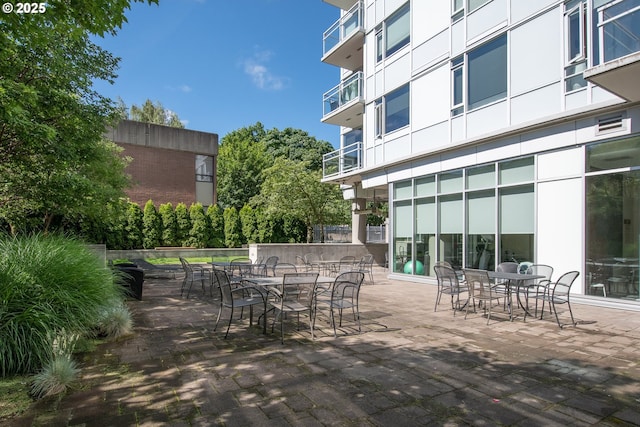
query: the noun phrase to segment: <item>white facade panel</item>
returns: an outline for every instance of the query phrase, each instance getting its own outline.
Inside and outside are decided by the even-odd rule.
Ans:
[[[411,168],[401,167],[391,168],[387,173],[387,178],[389,182],[396,182],[406,180],[412,178]]]
[[[442,171],[441,170],[440,158],[431,157],[433,158],[419,160],[412,163],[412,177],[418,177],[435,173]]]
[[[475,147],[465,148],[466,149],[459,150],[455,153],[443,153],[441,156],[441,169],[444,171],[457,169],[462,168],[468,166],[477,164],[477,152]]]
[[[440,2],[414,1],[411,6],[412,10],[411,13],[413,18],[412,27],[412,44],[416,46],[433,37],[444,30],[448,30],[451,18],[450,5],[448,2]]]
[[[492,1],[468,15],[466,20],[467,24],[467,43],[470,44],[474,42],[479,38],[488,34],[501,27],[506,26],[508,18],[507,0],[492,0]]]
[[[384,72],[382,71],[377,71],[375,75],[375,86],[373,90],[373,98],[369,99],[367,99],[371,101],[382,96],[384,93]]]
[[[403,55],[395,59],[392,63],[387,65],[384,70],[384,94],[404,84],[410,80],[411,74],[411,56],[409,51],[405,51]],[[400,54],[401,52],[396,53]]]
[[[451,137],[450,141],[453,143],[461,141],[465,139],[466,132],[465,121],[464,116],[459,116],[451,119]]]
[[[494,162],[504,159],[522,156],[521,147],[519,143],[519,138],[515,137],[510,138],[506,138],[486,144],[484,144],[478,149],[477,158],[478,164]]]
[[[562,16],[558,7],[531,21],[512,30],[510,36],[510,57],[511,95],[518,95],[555,82],[559,82],[562,78],[562,61],[563,40],[561,28]],[[546,58],[542,62],[540,58]]]
[[[537,172],[539,180],[546,180],[571,177],[580,176],[584,171],[584,149],[582,147],[564,150],[541,154],[538,157],[537,164],[538,168]]]
[[[448,29],[441,32],[419,46],[413,49],[412,56],[413,64],[412,64],[414,72],[421,69],[448,58],[450,42]]]
[[[517,97],[512,98],[511,103],[511,124],[514,125],[534,120],[537,118],[552,115],[560,112],[562,107],[562,86],[559,82],[551,85],[528,92]]]
[[[449,122],[447,121],[425,128],[413,133],[412,138],[412,152],[414,153],[436,149],[448,145],[449,126]]]
[[[583,186],[581,178],[553,181],[538,184],[537,191],[537,232],[536,263],[552,265],[554,269],[553,277],[557,278],[566,272],[576,270],[582,272],[584,244],[583,239],[584,220],[583,203]],[[575,286],[571,290],[580,293],[581,286]],[[582,281],[579,276],[578,282]]]
[[[467,132],[466,137],[471,138],[501,129],[508,125],[508,101],[502,101],[468,113],[467,116]]]
[[[412,128],[418,130],[449,119],[450,100],[450,68],[447,62],[446,64],[435,69],[413,81],[411,87],[411,120]]]
[[[451,28],[451,56],[453,57],[465,51],[466,45],[466,32],[465,21],[461,20],[454,24]]]
[[[389,141],[385,141],[384,146],[384,157],[386,162],[395,159],[407,156],[411,153],[411,139],[410,135],[406,134],[395,139]]]
[[[576,144],[575,122],[568,122],[563,124],[549,128],[527,133],[521,135],[521,150],[523,154],[529,154],[572,146]]]
[[[384,2],[380,2],[380,3],[384,3],[385,9],[385,17],[387,17],[397,10],[397,9],[409,1],[407,0],[385,0]]]
[[[587,96],[588,92],[586,88],[585,89],[577,91],[572,92],[566,95],[565,96],[565,103],[564,110],[569,111],[573,109],[582,108],[588,105],[588,100]]]
[[[365,41],[363,49],[365,55],[363,60],[365,77],[367,80],[374,74],[376,70],[375,37],[375,31],[372,31],[365,36]],[[367,83],[365,86],[365,96],[369,96],[368,95],[373,88],[369,88]]]
[[[510,0],[510,4],[511,22],[513,24],[520,22],[522,20],[527,18],[557,2],[556,0],[542,0],[530,1],[514,0]]]

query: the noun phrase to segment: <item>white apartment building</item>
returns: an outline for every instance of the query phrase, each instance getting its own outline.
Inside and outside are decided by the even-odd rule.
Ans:
[[[322,122],[341,126],[341,149],[324,156],[324,181],[343,184],[345,198],[353,200],[354,241],[362,238],[367,202],[389,201],[389,275],[394,278],[434,283],[434,262],[447,261],[457,268],[493,269],[502,261],[532,262],[554,266],[554,278],[572,269],[581,272],[573,294],[585,302],[640,310],[640,85],[640,0],[323,0],[340,9],[339,18],[324,34],[322,61],[340,67],[340,81],[324,94]]]

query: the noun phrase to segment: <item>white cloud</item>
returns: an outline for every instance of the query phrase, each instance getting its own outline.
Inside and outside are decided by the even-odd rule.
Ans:
[[[274,75],[265,64],[269,61],[272,55],[271,51],[257,51],[253,56],[242,61],[245,74],[251,77],[252,81],[258,88],[266,90],[272,90],[276,91],[284,89],[290,80],[286,77]]]
[[[184,84],[180,84],[182,85],[175,86],[167,85],[166,88],[171,91],[177,91],[185,93],[188,93],[192,91],[192,88],[188,85]]]

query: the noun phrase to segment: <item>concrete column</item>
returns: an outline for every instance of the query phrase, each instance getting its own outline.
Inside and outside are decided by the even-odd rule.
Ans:
[[[357,243],[362,244],[366,243],[366,221],[367,217],[365,213],[365,215],[358,214],[353,211],[362,210],[366,209],[366,199],[359,198],[352,200],[352,243]]]

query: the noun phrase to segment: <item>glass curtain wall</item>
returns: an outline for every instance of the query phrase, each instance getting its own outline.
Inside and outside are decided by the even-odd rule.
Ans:
[[[494,270],[497,263],[505,261],[534,261],[535,195],[535,170],[533,157],[519,159],[446,172],[405,181],[394,183],[393,222],[394,228],[393,249],[393,271],[408,274],[435,276],[433,268],[436,261],[446,261],[456,269],[471,268]]]
[[[586,293],[602,297],[636,300],[640,299],[638,265],[640,246],[640,136],[628,139],[596,144],[587,147],[586,200]]]

